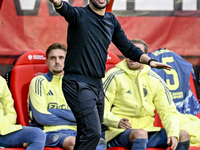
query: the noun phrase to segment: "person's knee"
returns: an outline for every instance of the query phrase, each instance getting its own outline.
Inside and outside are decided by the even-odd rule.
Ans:
[[[29,132],[26,132],[29,134],[29,138],[28,142],[23,144],[23,147],[30,147],[28,148],[32,147],[35,147],[37,149],[43,149],[45,145],[46,139],[46,135],[42,130],[38,128],[33,127],[29,129]]]
[[[37,128],[33,128],[31,131],[30,135],[33,137],[32,139],[35,143],[36,141],[40,143],[45,143],[46,139],[46,135],[41,129]]]
[[[190,146],[190,138],[188,132],[184,130],[181,130],[180,133],[180,137],[178,145],[176,149],[177,150],[188,150]]]
[[[148,134],[146,130],[142,129],[135,129],[137,130],[133,130],[130,134],[130,139],[132,143],[134,141],[132,140],[139,139],[147,139]]]
[[[66,138],[65,139],[63,142],[63,148],[66,150],[73,150],[74,149],[75,141],[75,137],[71,136]]]
[[[188,132],[184,130],[181,130],[180,133],[180,137],[179,135],[180,140],[178,141],[182,142],[190,140],[190,137]]]

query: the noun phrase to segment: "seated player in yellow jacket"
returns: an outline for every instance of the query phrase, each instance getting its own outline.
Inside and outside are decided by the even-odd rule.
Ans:
[[[14,101],[13,101],[11,93],[4,78],[0,76],[0,121],[1,119],[0,126],[0,147],[11,148],[27,147],[26,150],[43,150],[44,148],[45,142],[46,136],[45,138],[45,133],[41,130],[37,128],[31,127],[22,126],[18,124],[17,126],[16,122],[17,116],[16,112],[14,108]]]
[[[136,62],[132,61],[127,58],[121,62],[116,65],[116,67],[108,71],[103,81],[105,93],[106,96],[105,101],[104,124],[108,126],[108,130],[105,131],[105,136],[108,143],[108,147],[113,147],[120,146],[128,149],[135,150],[146,150],[147,147],[154,147],[165,148],[171,146],[172,150],[188,150],[190,144],[189,137],[188,133],[184,130],[180,130],[178,113],[176,109],[175,105],[172,99],[171,94],[164,81],[156,73],[151,70],[149,66]],[[153,126],[154,121],[155,109],[157,109],[159,115],[162,121],[164,128],[162,129],[158,127]],[[144,41],[140,40],[131,40],[134,44],[146,53],[148,49],[148,45]],[[155,63],[152,61],[148,63]]]
[[[185,114],[179,113],[180,127],[182,130],[186,130],[189,134],[190,138],[190,144],[191,146],[200,147],[200,119],[196,116],[189,114]]]
[[[65,57],[66,55],[67,49],[65,45],[58,43],[56,43],[49,46],[46,52],[46,63],[49,68],[48,73],[33,78],[30,84],[29,91],[29,106],[30,126],[40,127],[46,134],[46,146],[51,147],[60,147],[67,150],[73,150],[74,148],[77,133],[76,120],[65,99],[62,90],[62,80],[64,71],[63,70]],[[106,144],[105,140],[101,139],[97,147],[97,150],[106,150]]]

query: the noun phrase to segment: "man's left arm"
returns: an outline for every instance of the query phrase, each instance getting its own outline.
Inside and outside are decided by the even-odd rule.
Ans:
[[[125,34],[125,33],[121,27],[120,23],[119,23],[115,17],[113,18],[114,22],[114,31],[112,41],[115,45],[122,53],[125,57],[131,59],[131,60],[139,62],[145,64],[149,64],[150,67],[155,68],[161,69],[165,69],[169,70],[173,68],[172,67],[166,64],[154,61],[152,61],[152,60],[148,55],[144,54],[144,53],[141,49],[137,47],[133,44],[131,42],[127,37]]]
[[[163,127],[164,127],[167,133],[168,137],[174,136],[175,137],[178,139],[179,139],[179,134],[180,130],[179,123],[178,110],[177,112],[176,107],[172,99],[171,94],[167,86],[164,81],[160,78],[160,82],[158,83],[156,91],[160,91],[158,92],[157,92],[154,98],[154,102],[158,113],[161,119]]]
[[[67,109],[48,109],[49,112],[55,115],[60,118],[73,122],[77,123],[76,122],[76,120],[71,110]]]

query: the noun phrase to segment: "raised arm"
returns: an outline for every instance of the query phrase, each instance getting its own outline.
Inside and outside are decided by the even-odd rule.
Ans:
[[[55,7],[57,7],[61,5],[62,3],[62,1],[60,0],[49,0],[50,2],[54,4]]]
[[[121,27],[121,26],[117,19],[113,16],[113,20],[115,28],[113,36],[112,41],[115,45],[122,53],[125,57],[130,59],[134,61],[141,62],[139,63],[147,64],[151,67],[153,68],[164,69],[170,70],[172,67],[166,64],[154,61],[139,48],[133,44],[131,42],[127,37],[125,33]]]

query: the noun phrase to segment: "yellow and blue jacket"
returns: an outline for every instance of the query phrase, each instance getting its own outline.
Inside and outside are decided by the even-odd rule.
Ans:
[[[53,75],[50,71],[46,74],[37,76],[38,77],[33,78],[30,84],[29,91],[29,95],[28,99],[29,105],[29,110],[30,126],[38,127],[42,129],[44,132],[60,130],[61,129],[67,129],[76,130],[76,121],[72,112],[67,104],[62,91],[62,77],[60,77]]]
[[[17,116],[16,112],[14,108],[14,101],[13,101],[11,93],[4,78],[0,76],[0,121],[1,119],[0,128],[0,135],[5,135],[19,130],[23,128],[22,127],[21,125],[16,125],[16,122]]]
[[[126,60],[125,60],[117,64],[115,68],[111,69],[107,72],[103,81],[103,85],[105,92],[106,97],[105,100],[104,124],[108,126],[108,130],[106,130],[105,135],[106,141],[109,141],[115,137],[119,134],[125,130],[118,128],[119,121],[123,118],[127,118],[131,124],[133,129],[145,129],[149,132],[154,131],[158,131],[161,129],[153,125],[154,121],[155,109],[156,109],[162,121],[163,126],[167,133],[168,137],[173,136],[179,138],[179,133],[180,131],[178,113],[174,103],[171,96],[170,92],[162,78],[153,71],[146,64],[142,70],[137,70],[133,71],[128,68]]]

